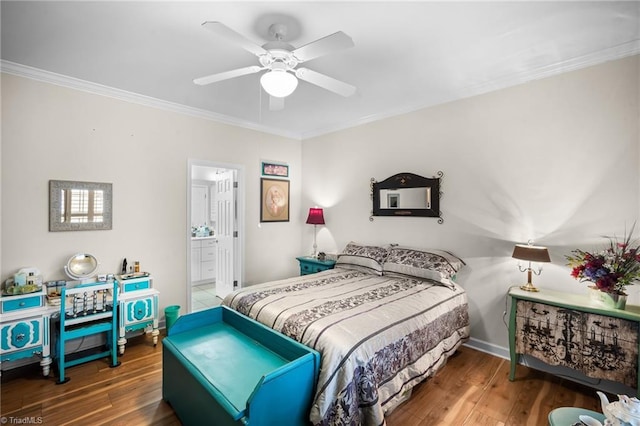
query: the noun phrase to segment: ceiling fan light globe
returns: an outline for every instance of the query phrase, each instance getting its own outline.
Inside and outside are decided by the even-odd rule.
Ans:
[[[283,98],[292,94],[295,90],[298,84],[298,80],[294,75],[282,70],[271,70],[261,76],[260,81],[263,88],[268,94],[274,97]]]

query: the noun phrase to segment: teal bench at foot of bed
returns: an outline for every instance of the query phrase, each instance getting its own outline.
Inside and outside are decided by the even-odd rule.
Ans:
[[[260,426],[265,425],[307,425],[320,365],[319,353],[227,307],[218,307],[181,316],[171,328],[168,337],[163,339],[163,399],[170,404],[184,425],[213,425],[217,426],[236,425]]]

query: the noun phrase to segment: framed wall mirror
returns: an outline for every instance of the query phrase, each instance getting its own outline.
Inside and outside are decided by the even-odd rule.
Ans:
[[[56,231],[108,230],[112,229],[112,183],[107,183],[49,180],[49,231]]]
[[[440,182],[443,174],[440,170],[435,177],[429,178],[411,173],[399,173],[379,182],[372,178],[371,183],[372,213],[370,220],[375,216],[404,216],[437,217],[439,223],[443,223],[439,206],[440,200]]]

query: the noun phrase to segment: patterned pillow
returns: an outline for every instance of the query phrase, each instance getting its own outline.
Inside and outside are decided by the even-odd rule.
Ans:
[[[382,275],[383,264],[388,254],[388,249],[380,246],[368,246],[360,244],[351,241],[338,256],[336,266],[348,269],[354,269],[377,274]]]
[[[397,273],[414,277],[430,279],[449,285],[455,280],[455,275],[466,263],[451,253],[446,251],[433,249],[417,249],[398,247],[392,247],[383,265],[383,273]]]

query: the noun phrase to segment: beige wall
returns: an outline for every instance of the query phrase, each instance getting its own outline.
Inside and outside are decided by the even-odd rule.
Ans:
[[[21,267],[33,266],[39,268],[47,280],[64,278],[63,266],[71,255],[78,252],[93,253],[100,261],[100,273],[117,272],[123,256],[130,261],[139,260],[143,270],[151,272],[160,291],[160,305],[179,304],[186,308],[187,171],[189,159],[244,165],[246,199],[245,283],[252,283],[294,275],[297,270],[296,256],[300,254],[300,232],[304,218],[300,218],[300,141],[293,140],[109,98],[2,73],[2,234],[1,279],[5,280]],[[113,229],[109,231],[48,232],[48,183],[49,179],[109,182],[113,184]],[[291,172],[291,222],[259,225],[259,183],[261,158],[289,163]]]
[[[502,321],[506,293],[510,285],[525,283],[527,277],[517,270],[517,262],[511,258],[513,246],[531,239],[550,248],[552,261],[534,281],[538,286],[585,293],[587,287],[570,278],[564,257],[573,248],[597,248],[606,242],[599,236],[623,233],[639,216],[640,152],[638,90],[639,60],[637,56],[376,122],[303,141],[303,203],[324,206],[327,225],[319,234],[319,250],[338,251],[350,240],[371,243],[395,243],[452,250],[469,264],[458,280],[468,290],[472,325],[472,336],[488,346],[507,347],[507,331]],[[369,188],[370,177],[380,181],[396,173],[409,172],[430,176],[440,170],[444,172],[441,207],[445,224],[440,225],[432,218],[378,217],[369,222],[371,207]],[[640,287],[632,288],[632,299],[638,303]],[[308,242],[312,237],[311,232],[303,230]]]
[[[303,225],[309,206],[324,206],[327,225],[318,229],[318,250],[336,253],[350,240],[375,243],[392,242],[449,249],[469,263],[458,280],[469,292],[473,337],[479,346],[504,353],[507,335],[502,319],[507,288],[526,279],[510,256],[514,244],[531,239],[550,247],[552,262],[534,282],[539,286],[583,293],[586,287],[570,278],[563,258],[572,248],[598,248],[603,234],[620,233],[640,215],[639,60],[637,56],[388,119],[301,142],[2,74],[2,215],[1,280],[24,266],[38,266],[49,280],[63,276],[62,267],[72,253],[84,251],[97,255],[103,273],[116,271],[123,257],[140,260],[144,270],[152,271],[161,294],[161,307],[175,303],[186,306],[186,176],[188,159],[242,164],[246,172],[246,233],[245,284],[250,284],[297,274],[294,257],[312,251],[313,227]],[[49,233],[47,218],[49,178],[112,182],[114,186],[114,225],[112,231]],[[428,218],[377,218],[370,222],[369,179],[381,180],[400,171],[430,175],[443,170],[442,226]],[[259,168],[261,159],[285,161],[291,165],[291,223],[259,224]],[[639,289],[633,288],[631,300],[640,303]]]

